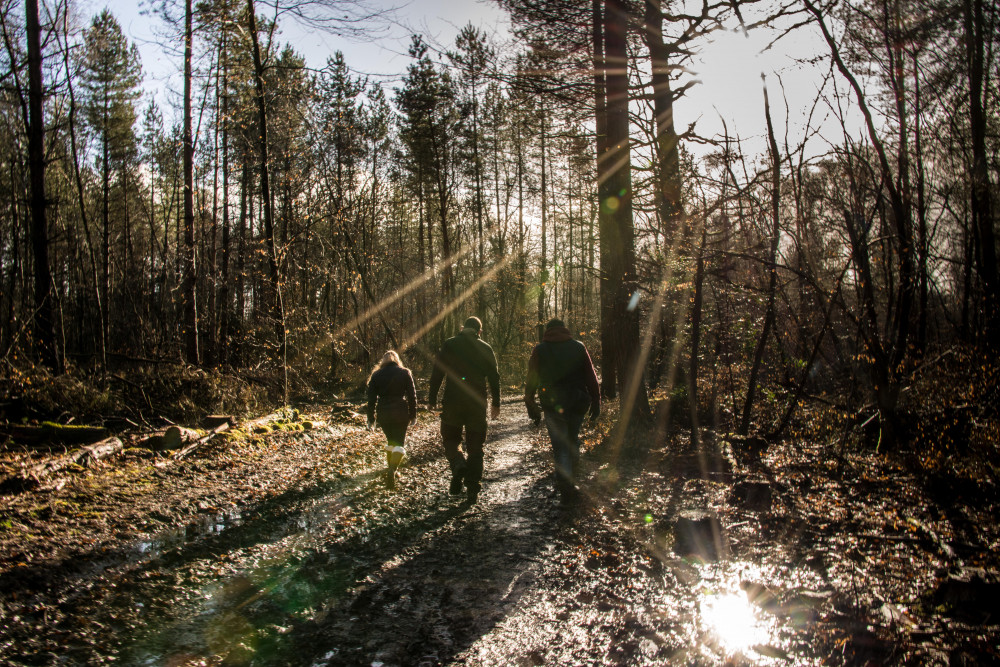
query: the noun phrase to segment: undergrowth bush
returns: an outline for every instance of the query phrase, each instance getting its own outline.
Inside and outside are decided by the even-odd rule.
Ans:
[[[6,377],[0,378],[0,418],[15,422],[51,421],[95,424],[120,421],[137,425],[155,425],[168,421],[192,425],[208,414],[219,413],[241,416],[263,412],[282,403],[281,383],[265,378],[250,379],[239,375],[177,364],[158,364],[118,370],[106,374],[90,373],[76,368],[55,377],[41,367],[26,369],[8,369]]]

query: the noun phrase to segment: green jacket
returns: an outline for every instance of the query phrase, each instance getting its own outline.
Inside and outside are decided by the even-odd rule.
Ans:
[[[473,430],[485,431],[487,427],[487,383],[489,387],[493,407],[500,405],[500,384],[497,361],[492,347],[480,339],[477,333],[469,329],[463,329],[461,333],[445,341],[436,357],[430,380],[428,401],[430,406],[435,406],[440,387],[444,381],[444,391],[441,403],[441,414],[442,422],[453,425],[461,425]]]

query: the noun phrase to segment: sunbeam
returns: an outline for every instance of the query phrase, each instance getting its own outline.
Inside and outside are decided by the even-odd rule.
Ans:
[[[330,335],[332,339],[338,338],[346,332],[353,330],[359,325],[377,315],[425,283],[445,266],[453,265],[472,250],[472,246],[467,246],[426,271],[403,287],[373,306],[367,309],[356,317],[343,325]]]
[[[510,262],[514,255],[507,254],[489,270],[473,283],[462,293],[449,303],[422,327],[414,333],[401,344],[401,349],[405,351],[441,321],[450,313],[471,297],[481,286],[493,278],[496,274],[500,270]]]

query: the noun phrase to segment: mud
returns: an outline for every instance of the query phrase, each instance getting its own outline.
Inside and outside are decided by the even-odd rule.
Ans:
[[[860,515],[852,507],[901,502],[921,487],[913,480],[884,477],[868,487],[851,483],[851,461],[814,475],[816,451],[774,452],[740,463],[717,443],[713,460],[684,453],[683,439],[618,447],[601,432],[587,431],[582,502],[564,507],[555,495],[547,440],[512,403],[490,428],[483,493],[475,506],[447,493],[449,477],[432,414],[423,413],[408,439],[409,455],[394,491],[384,487],[380,436],[351,423],[307,433],[280,433],[218,444],[188,461],[158,467],[155,461],[120,461],[102,470],[78,474],[54,488],[3,498],[0,540],[0,661],[4,664],[255,665],[872,664],[931,664],[997,657],[997,619],[990,616],[959,619],[934,597],[947,570],[973,563],[995,570],[996,526],[963,533],[943,516],[915,517],[925,532],[889,533],[884,519]],[[700,555],[679,547],[678,518],[711,517]],[[963,511],[969,525],[996,512],[991,500]]]

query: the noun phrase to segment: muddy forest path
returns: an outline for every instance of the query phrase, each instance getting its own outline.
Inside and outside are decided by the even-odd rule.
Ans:
[[[580,507],[565,512],[554,495],[551,454],[545,431],[529,424],[521,404],[510,400],[489,428],[483,490],[476,505],[448,493],[450,477],[435,415],[423,411],[406,439],[409,455],[394,491],[384,487],[383,435],[364,429],[356,406],[338,404],[333,419],[328,405],[304,409],[303,422],[219,440],[188,458],[175,459],[132,448],[106,465],[67,471],[46,486],[0,496],[0,665],[366,665],[699,665],[944,664],[937,656],[954,656],[953,664],[996,663],[996,492],[987,483],[935,486],[890,457],[802,440],[740,450],[721,440],[694,452],[687,431],[630,440],[619,451],[601,431],[585,430]]]
[[[407,437],[408,457],[394,491],[384,488],[380,433],[361,434],[356,426],[314,437],[292,449],[264,460],[247,487],[269,485],[269,492],[195,528],[134,540],[129,548],[83,558],[56,586],[42,569],[23,585],[21,612],[6,619],[19,628],[0,645],[0,663],[23,664],[236,665],[409,665],[716,664],[727,654],[699,620],[704,571],[684,560],[655,557],[646,505],[669,503],[680,494],[666,479],[646,479],[665,494],[658,500],[629,489],[629,472],[610,469],[594,451],[583,456],[585,498],[580,509],[567,512],[554,494],[551,456],[544,430],[530,425],[520,404],[504,404],[500,420],[490,423],[483,490],[477,505],[448,494],[449,474],[435,418],[425,414]],[[351,464],[329,453],[338,438],[362,443],[365,453]],[[229,481],[205,459],[195,464],[203,476]]]

